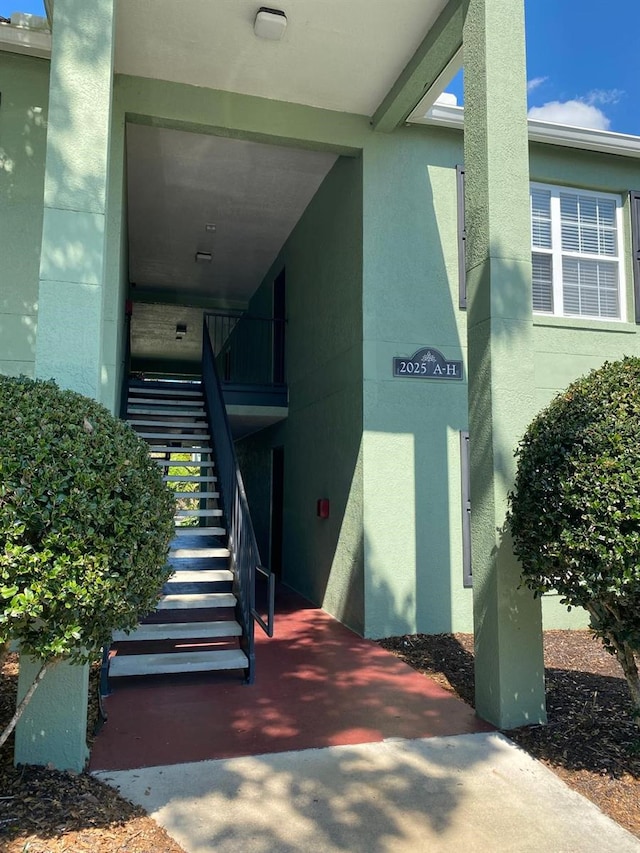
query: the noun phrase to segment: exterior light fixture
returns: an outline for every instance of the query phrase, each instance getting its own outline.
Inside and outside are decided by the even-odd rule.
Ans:
[[[196,263],[210,263],[212,260],[212,252],[207,252],[197,251],[195,255],[195,259]]]
[[[213,223],[206,223],[205,226],[205,231],[208,232],[215,232],[216,230],[216,225]]]
[[[283,37],[287,24],[287,19],[284,11],[266,7],[260,7],[256,15],[254,26],[254,31],[256,36],[269,40],[279,40]]]
[[[182,340],[185,336],[187,332],[187,324],[177,324],[176,329],[175,340]]]

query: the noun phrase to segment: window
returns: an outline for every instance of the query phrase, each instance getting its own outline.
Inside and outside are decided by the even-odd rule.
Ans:
[[[534,312],[561,316],[624,320],[623,275],[621,244],[621,201],[618,196],[537,184],[531,184],[531,207],[533,287],[532,294]]]

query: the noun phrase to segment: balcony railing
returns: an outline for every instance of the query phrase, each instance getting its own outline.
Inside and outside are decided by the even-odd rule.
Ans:
[[[238,312],[212,312],[205,315],[206,326],[212,346],[218,372],[222,383],[262,386],[284,385],[286,380],[284,355],[285,347],[285,320],[281,319],[260,317]]]

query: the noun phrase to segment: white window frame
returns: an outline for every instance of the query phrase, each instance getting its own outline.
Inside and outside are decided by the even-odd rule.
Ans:
[[[534,309],[534,315],[542,317],[561,317],[575,320],[603,322],[626,322],[626,286],[625,275],[623,199],[619,194],[588,190],[569,186],[531,182],[530,187],[550,192],[551,232],[551,249],[533,246],[533,228],[532,230],[532,254],[544,254],[551,255],[552,263],[552,278],[553,312],[548,312]],[[562,193],[612,200],[615,204],[617,251],[616,256],[566,251],[562,247],[560,197]],[[619,317],[607,317],[590,314],[564,313],[563,272],[563,257],[571,257],[589,260],[616,262],[618,271],[618,295]]]

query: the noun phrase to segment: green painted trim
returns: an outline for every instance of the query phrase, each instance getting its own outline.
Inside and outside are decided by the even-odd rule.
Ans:
[[[368,117],[321,109],[234,93],[146,78],[117,75],[115,85],[117,104],[124,112],[128,121],[149,126],[181,130],[316,150],[324,150],[347,156],[358,156],[367,136],[371,131]]]
[[[389,133],[402,124],[460,50],[463,42],[464,4],[463,0],[450,0],[409,62],[375,112],[372,121],[373,130]]]

